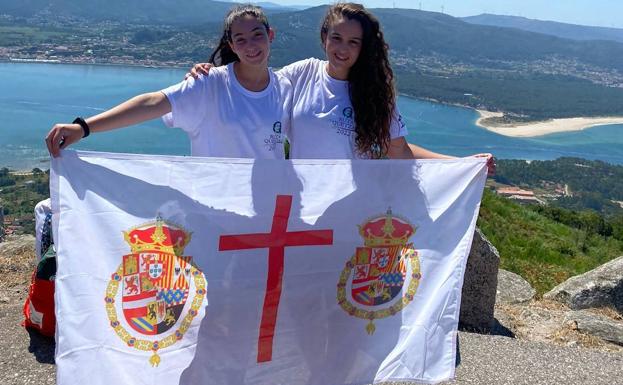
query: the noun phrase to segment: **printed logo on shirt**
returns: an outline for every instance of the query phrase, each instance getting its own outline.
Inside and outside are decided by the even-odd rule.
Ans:
[[[398,119],[400,126],[401,129],[405,127],[406,124],[405,123],[401,114],[399,114],[398,117]]]
[[[347,118],[352,119],[353,117],[353,109],[351,107],[347,107],[343,109],[343,115]]]
[[[280,121],[276,121],[273,125],[273,132],[280,134],[282,129],[282,125]]]
[[[355,127],[353,117],[353,111],[352,107],[345,107],[342,111],[342,116],[336,119],[335,118],[331,119],[332,126],[336,129],[336,133],[340,135],[349,136],[355,136]]]
[[[264,139],[265,147],[268,151],[274,151],[279,146],[283,147],[283,138],[281,133],[282,131],[282,124],[280,121],[276,121],[273,125],[272,130],[275,133],[270,135]]]

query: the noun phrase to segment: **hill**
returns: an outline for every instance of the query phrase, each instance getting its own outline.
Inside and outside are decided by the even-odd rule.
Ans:
[[[516,29],[472,24],[445,14],[408,9],[372,9],[383,25],[400,91],[413,96],[485,109],[505,111],[509,120],[538,120],[579,116],[623,115],[623,43],[612,41],[580,41]],[[187,66],[207,59],[220,34],[221,20],[231,3],[203,0],[186,0],[182,2],[134,0],[94,0],[86,3],[75,0],[28,0],[18,3],[0,0],[0,38],[0,58],[31,58],[75,62]],[[271,10],[271,25],[278,31],[272,47],[271,65],[278,67],[308,57],[323,57],[319,39],[319,23],[325,11],[325,5],[297,11]]]
[[[273,11],[282,11],[280,12],[289,11],[294,11],[306,9],[313,7],[306,5],[283,5],[272,2],[263,2],[261,1],[252,3],[261,7],[266,10]],[[241,1],[230,0],[231,3],[238,3]]]
[[[617,237],[612,235],[606,236],[599,233],[597,228],[589,225],[593,219],[580,220],[574,224],[566,222],[564,216],[548,215],[541,206],[522,206],[485,189],[478,221],[478,225],[486,236],[498,250],[500,255],[500,268],[517,273],[527,280],[537,291],[541,295],[572,276],[586,272],[623,254],[623,232]],[[577,218],[582,218],[582,214],[562,210]]]
[[[441,13],[399,9],[374,9],[384,28],[385,36],[391,47],[391,58],[398,77],[398,87],[401,92],[414,96],[485,109],[507,111],[513,120],[536,120],[565,117],[623,115],[623,44],[610,41],[575,41],[542,34],[507,28],[475,25]],[[273,65],[278,66],[285,65],[294,59],[313,56],[322,57],[318,34],[318,21],[324,13],[323,6],[302,11],[275,15],[270,18],[277,31],[277,40],[273,46]]]
[[[39,169],[34,169],[29,173],[19,173],[11,172],[6,168],[0,168],[0,242],[4,235],[19,234],[34,234],[34,208],[37,203],[49,196],[49,174]]]
[[[533,189],[552,190],[552,186],[566,186],[566,194],[551,201],[551,205],[573,210],[584,210],[589,209],[607,216],[620,216],[623,224],[623,166],[612,165],[599,161],[592,161],[576,158],[558,158],[560,159],[548,161],[499,160],[497,172],[493,179],[500,183],[532,188]],[[623,240],[623,225],[620,234]]]
[[[623,42],[623,29],[602,27],[577,25],[573,24],[550,21],[546,21],[531,19],[523,17],[502,15],[487,14],[475,15],[477,16],[461,17],[462,20],[473,24],[493,26],[513,28],[555,36],[575,40],[610,40],[618,42]]]
[[[154,24],[186,25],[210,22],[222,22],[223,17],[233,5],[231,2],[206,0],[179,0],[175,1],[165,0],[90,0],[86,1],[72,0],[25,0],[17,2],[8,0],[0,0],[0,13],[27,18],[51,16],[56,18],[60,17],[71,18],[83,18],[98,21],[109,20],[123,22]],[[282,7],[268,2],[267,13],[290,11],[296,8]]]
[[[582,273],[621,255],[623,251],[623,198],[623,166],[612,165],[598,161],[592,161],[576,158],[560,158],[552,161],[500,160],[494,180],[498,183],[509,184],[532,190],[548,203],[543,205],[519,205],[487,190],[484,196],[479,219],[479,225],[485,234],[501,253],[501,267],[522,275],[542,294],[568,277]],[[564,193],[554,193],[563,189]]]
[[[504,69],[509,68],[509,62],[517,62],[548,61],[555,56],[560,60],[576,61],[609,69],[623,70],[623,44],[612,42],[579,42],[538,33],[500,27],[475,25],[445,14],[409,9],[395,9],[373,9],[374,14],[378,16],[383,26],[386,38],[394,54],[394,59],[406,67],[417,62],[417,56],[440,56],[451,62],[469,63],[480,67]],[[275,15],[270,19],[282,35],[298,39],[296,47],[288,47],[293,50],[292,56],[306,57],[317,51],[319,22],[324,12],[324,7],[317,7],[306,10]]]
[[[511,62],[527,62],[553,59],[575,61],[608,69],[623,70],[623,44],[605,41],[595,42],[572,41],[543,34],[493,26],[476,25],[445,14],[409,9],[372,9],[383,24],[386,37],[398,62],[407,65],[419,56],[437,55],[451,62],[469,63],[483,67],[504,69]],[[223,16],[232,5],[228,2],[205,0],[183,0],[175,2],[164,0],[93,0],[86,2],[75,0],[26,0],[19,2],[0,0],[0,13],[25,17],[45,16],[49,19],[63,17],[155,24],[183,25],[221,23]],[[287,37],[295,37],[297,44],[281,47],[290,50],[289,61],[318,53],[318,29],[325,7],[321,6],[298,11],[277,13],[271,17],[271,21],[285,38],[282,42],[293,41]],[[268,12],[272,9],[284,9],[269,7]]]

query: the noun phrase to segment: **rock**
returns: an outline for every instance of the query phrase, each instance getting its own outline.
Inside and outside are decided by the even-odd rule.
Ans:
[[[499,255],[496,249],[484,236],[478,229],[476,229],[467,263],[462,291],[462,297],[459,322],[461,327],[486,332],[490,331],[494,324],[494,311],[497,283],[497,278],[499,262]]]
[[[8,237],[0,244],[0,257],[9,258],[13,256],[26,253],[30,253],[34,254],[35,244],[35,237],[31,235],[22,235],[18,236],[14,236]]]
[[[535,289],[531,287],[531,285],[519,275],[499,268],[497,282],[497,290],[496,303],[515,304],[524,303],[530,301],[536,293]]]
[[[562,283],[543,296],[546,299],[551,299],[564,303],[572,309],[577,310],[596,307],[612,307],[623,314],[623,257],[619,257],[595,269],[581,275],[573,277]]]
[[[567,314],[565,318],[565,324],[573,323],[574,329],[587,334],[601,338],[603,340],[608,341],[623,346],[623,322],[614,320],[610,318],[589,312],[589,311],[582,310],[580,311],[572,311]]]
[[[528,305],[521,307],[516,321],[518,325],[516,335],[523,338],[535,341],[546,341],[558,332],[563,324],[565,311],[545,308],[538,306],[532,306]]]

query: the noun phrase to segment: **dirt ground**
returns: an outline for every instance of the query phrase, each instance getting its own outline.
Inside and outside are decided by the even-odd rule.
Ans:
[[[0,385],[18,385],[33,384],[50,385],[55,384],[55,377],[54,354],[55,346],[54,339],[42,336],[35,332],[30,332],[21,326],[23,319],[22,308],[28,293],[28,287],[35,262],[34,250],[27,246],[20,249],[12,250],[10,258],[5,254],[0,254],[0,326]]]

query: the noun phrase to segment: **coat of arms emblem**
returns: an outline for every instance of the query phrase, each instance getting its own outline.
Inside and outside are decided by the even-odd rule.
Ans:
[[[134,228],[124,233],[124,237],[132,252],[123,256],[121,264],[111,277],[105,296],[106,308],[110,324],[117,334],[129,347],[153,353],[149,361],[155,367],[161,362],[157,351],[171,346],[182,339],[201,307],[206,294],[206,282],[203,274],[192,262],[192,257],[182,255],[184,249],[191,239],[191,234],[178,226],[158,218],[154,221]],[[124,315],[120,320],[118,309]]]
[[[371,335],[375,330],[374,320],[394,315],[403,310],[413,299],[421,277],[418,255],[409,239],[415,234],[416,228],[407,221],[394,215],[389,208],[385,215],[380,215],[369,220],[359,227],[359,232],[364,241],[364,245],[357,248],[355,253],[346,263],[337,286],[337,299],[342,309],[350,315],[369,321],[366,330]]]

